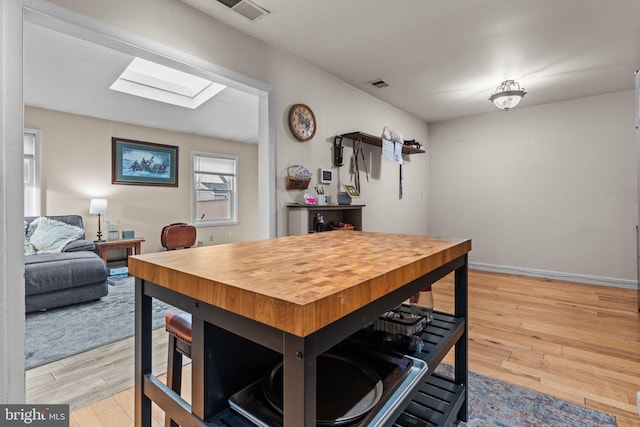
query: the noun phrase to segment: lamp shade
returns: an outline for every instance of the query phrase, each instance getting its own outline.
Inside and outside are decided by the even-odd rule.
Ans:
[[[108,205],[107,199],[91,199],[90,204],[89,213],[92,214],[105,214],[107,210],[107,203]]]
[[[506,80],[497,87],[494,94],[489,99],[498,108],[507,111],[519,104],[522,99],[527,93],[518,83],[512,80]]]

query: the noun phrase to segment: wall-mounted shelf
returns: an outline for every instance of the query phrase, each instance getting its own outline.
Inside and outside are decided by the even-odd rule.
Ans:
[[[349,139],[353,141],[361,141],[368,144],[380,147],[382,147],[382,138],[375,136],[362,132],[357,131],[340,135],[340,137]],[[416,154],[425,153],[425,150],[415,148],[409,145],[404,145],[402,150],[404,154]]]

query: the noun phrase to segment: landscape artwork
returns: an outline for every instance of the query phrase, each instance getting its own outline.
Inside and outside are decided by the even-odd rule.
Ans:
[[[178,186],[177,172],[178,158],[178,147],[147,142],[116,138],[112,138],[112,184],[119,184],[165,186]]]

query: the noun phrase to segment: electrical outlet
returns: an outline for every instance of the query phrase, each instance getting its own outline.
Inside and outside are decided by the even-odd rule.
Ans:
[[[198,241],[197,243],[197,247],[202,247],[203,245],[203,241]]]
[[[228,232],[228,237],[231,238],[233,237],[233,232],[231,231]]]
[[[213,240],[213,235],[209,235],[209,241],[212,242]]]

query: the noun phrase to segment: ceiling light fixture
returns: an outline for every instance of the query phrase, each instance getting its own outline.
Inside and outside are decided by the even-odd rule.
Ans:
[[[494,94],[488,99],[498,108],[507,111],[518,105],[527,92],[516,82],[513,80],[505,80],[496,88]]]
[[[226,86],[211,81],[194,75],[139,58],[135,58],[112,85],[110,89],[162,102],[193,109],[198,107],[224,89]]]

